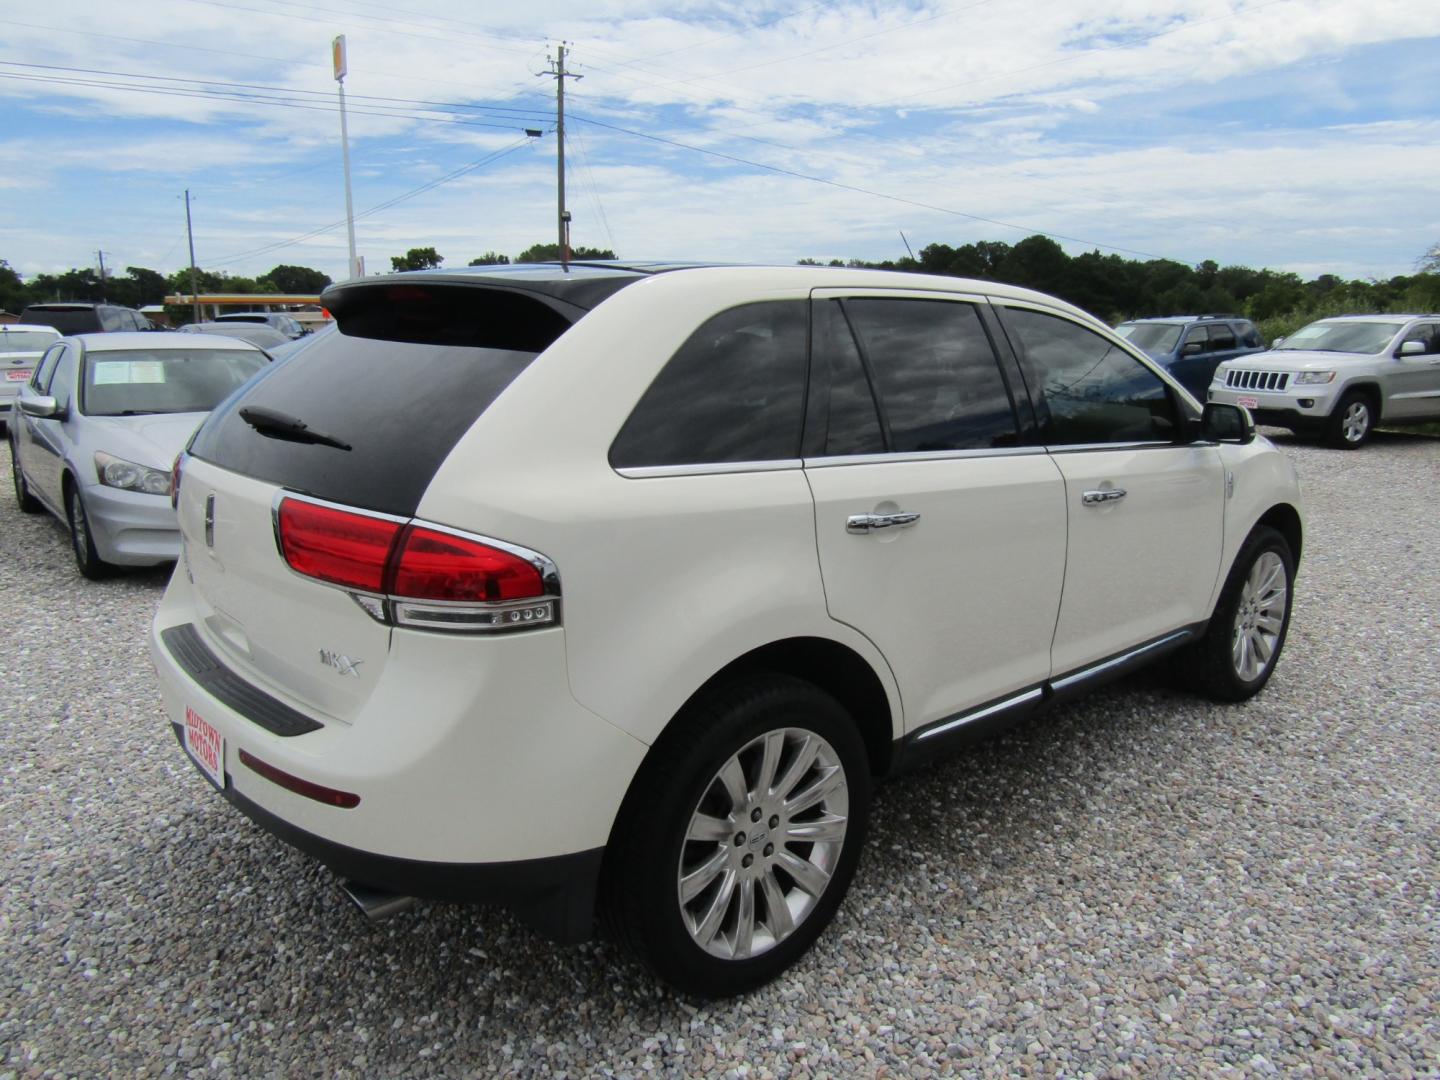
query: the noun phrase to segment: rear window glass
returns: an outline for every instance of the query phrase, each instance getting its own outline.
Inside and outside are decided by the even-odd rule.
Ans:
[[[275,365],[241,395],[213,413],[194,439],[191,454],[225,468],[336,502],[407,516],[412,515],[439,465],[472,424],[537,354],[530,352],[350,336],[339,330],[319,337],[287,361]],[[351,447],[348,451],[327,445],[297,442],[261,435],[238,415],[242,406],[259,406],[289,416]]]
[[[56,335],[40,331],[9,331],[0,334],[0,353],[27,352],[42,352],[56,341]]]
[[[84,333],[97,332],[103,329],[95,308],[68,309],[36,307],[32,306],[24,311],[19,321],[23,323],[29,323],[50,326],[67,336]]]
[[[158,413],[207,412],[267,365],[269,359],[259,351],[197,348],[180,350],[96,352],[87,357],[81,405],[87,416],[113,416]]]

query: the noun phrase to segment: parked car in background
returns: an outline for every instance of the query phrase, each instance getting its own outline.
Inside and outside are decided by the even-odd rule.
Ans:
[[[1227,359],[1262,351],[1264,347],[1258,330],[1251,321],[1238,315],[1206,314],[1130,320],[1115,327],[1117,333],[1157,361],[1199,401],[1204,402],[1216,367]]]
[[[277,312],[245,312],[241,313],[228,313],[217,315],[214,321],[220,323],[247,323],[265,325],[280,332],[290,339],[295,339],[309,332],[300,322],[288,314]]]
[[[270,326],[245,322],[202,322],[184,325],[177,329],[181,333],[224,336],[246,341],[259,347],[267,349],[285,344],[290,339],[286,335]]]
[[[314,344],[326,339],[330,335],[337,332],[334,322],[329,322],[312,331],[307,331],[304,336],[293,339],[275,347],[267,349],[273,360],[278,363],[304,351]]]
[[[1209,400],[1242,405],[1250,410],[1258,422],[1288,428],[1304,436],[1318,436],[1334,448],[1357,449],[1366,443],[1377,424],[1400,425],[1440,420],[1440,315],[1378,314],[1331,317],[1306,325],[1262,354],[1222,363],[1208,391]]]
[[[1155,365],[1092,317],[1048,295],[989,282],[850,269],[574,263],[388,275],[332,286],[323,296],[341,328],[270,371],[206,420],[176,470],[182,557],[154,620],[150,645],[174,734],[209,782],[258,823],[352,879],[351,896],[373,913],[412,895],[506,903],[541,930],[568,942],[590,937],[597,915],[662,978],[693,994],[734,994],[771,978],[801,957],[836,912],[863,848],[872,780],[1171,651],[1190,685],[1224,700],[1243,700],[1264,687],[1284,644],[1302,530],[1295,470],[1234,405],[1200,407]]]
[[[21,313],[17,324],[38,324],[52,327],[63,335],[71,335],[106,332],[149,331],[155,328],[137,309],[100,302],[51,302],[28,305]]]
[[[36,364],[44,352],[61,335],[53,327],[34,325],[13,325],[0,325],[0,427],[8,423],[11,403],[18,394],[20,386],[29,379]]]
[[[117,565],[150,565],[178,558],[179,538],[169,492],[172,465],[205,413],[269,363],[267,353],[245,342],[203,335],[117,333],[59,338],[47,351],[11,407],[10,437],[14,491],[22,512],[50,511],[68,525],[77,569],[87,578],[100,578]]]

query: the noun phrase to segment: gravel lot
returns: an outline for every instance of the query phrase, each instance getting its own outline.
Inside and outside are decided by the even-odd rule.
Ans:
[[[209,790],[178,749],[162,716],[143,638],[168,574],[155,570],[89,585],[75,574],[62,528],[49,516],[20,516],[8,490],[0,494],[0,605],[7,635],[0,668],[0,1076],[428,1076],[697,1074],[746,1076],[913,1075],[1179,1076],[1237,1074],[1440,1076],[1440,438],[1383,434],[1357,455],[1277,439],[1297,463],[1308,499],[1309,533],[1288,649],[1268,690],[1244,707],[1215,707],[1179,694],[1145,673],[1029,723],[1003,739],[882,789],[860,875],[835,924],[800,968],[747,999],[699,1005],[668,994],[608,944],[554,948],[499,912],[431,904],[371,927],[347,905],[329,874],[255,828]]]

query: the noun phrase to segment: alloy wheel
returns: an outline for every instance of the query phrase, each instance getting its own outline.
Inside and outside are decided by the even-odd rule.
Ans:
[[[1265,551],[1256,560],[1241,589],[1232,636],[1232,658],[1236,674],[1244,681],[1251,682],[1258,678],[1272,661],[1285,624],[1288,589],[1284,562],[1275,551]]]
[[[1350,443],[1357,443],[1363,440],[1368,433],[1370,426],[1370,416],[1368,405],[1362,401],[1353,401],[1344,412],[1341,427],[1343,438]]]
[[[813,911],[829,885],[844,846],[849,822],[849,788],[840,756],[823,737],[801,728],[783,728],[768,732],[748,742],[718,770],[702,794],[691,817],[681,851],[676,882],[683,923],[695,943],[711,955],[730,961],[758,956],[786,940]]]

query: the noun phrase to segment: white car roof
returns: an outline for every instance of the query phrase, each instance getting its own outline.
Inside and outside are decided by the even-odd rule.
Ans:
[[[17,323],[13,324],[0,324],[0,333],[13,332],[32,332],[49,333],[59,337],[60,333],[56,328],[43,324]]]

